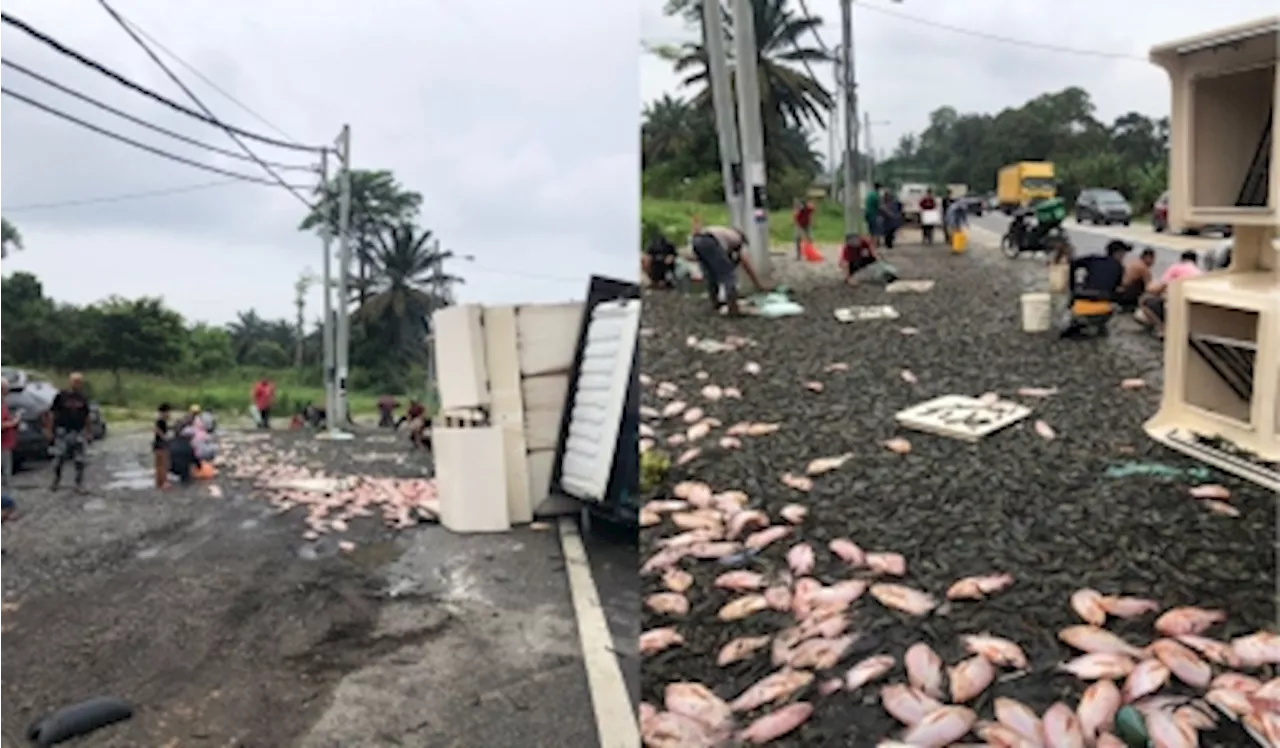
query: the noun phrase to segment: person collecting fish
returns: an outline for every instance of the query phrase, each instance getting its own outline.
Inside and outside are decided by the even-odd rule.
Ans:
[[[89,401],[84,388],[84,378],[80,372],[70,374],[68,388],[58,392],[45,416],[45,436],[53,446],[55,456],[54,473],[51,490],[58,490],[66,463],[70,461],[74,467],[75,488],[79,491],[84,489],[83,483],[86,466],[86,446],[92,439]]]
[[[652,288],[663,289],[669,289],[675,287],[676,261],[678,254],[677,248],[660,232],[653,236],[642,255],[642,269]]]
[[[395,424],[395,412],[399,405],[394,396],[388,395],[382,395],[377,402],[377,407],[379,414],[378,428],[392,428]]]
[[[270,417],[275,398],[275,385],[270,379],[264,376],[254,385],[251,395],[260,428],[270,429]]]
[[[883,237],[883,245],[885,249],[893,250],[896,240],[897,234],[904,222],[904,217],[901,202],[887,189],[881,197],[880,224]]]
[[[0,479],[0,485],[7,490],[10,486],[14,467],[13,452],[17,445],[20,419],[9,410],[6,400],[9,393],[8,380],[0,379],[0,389],[2,389],[2,399],[0,399],[0,418],[2,429],[2,441],[0,447],[3,451],[3,458],[2,479]]]
[[[1138,308],[1140,300],[1148,292],[1148,288],[1153,282],[1152,269],[1156,260],[1156,251],[1148,246],[1136,257],[1128,258],[1124,264],[1124,273],[1120,287],[1117,292],[1115,301],[1122,311],[1128,313],[1134,312]]]
[[[929,188],[920,200],[919,205],[921,213],[922,232],[923,244],[932,246],[933,242],[934,231],[937,225],[933,214],[938,208],[937,200],[934,196],[933,190]]]
[[[875,264],[879,259],[872,240],[868,237],[856,234],[850,234],[845,236],[845,241],[842,247],[839,264],[844,272],[846,285],[857,285],[856,275],[862,270]]]
[[[813,242],[811,229],[814,211],[813,205],[807,200],[798,200],[796,209],[793,213],[793,220],[795,232],[796,260],[802,259],[802,244]]]
[[[1102,255],[1087,255],[1072,260],[1070,264],[1071,281],[1071,293],[1069,301],[1070,320],[1060,334],[1061,339],[1073,339],[1081,337],[1091,322],[1101,321],[1102,325],[1096,329],[1104,333],[1111,313],[1090,316],[1086,318],[1076,313],[1077,302],[1114,303],[1116,293],[1120,289],[1125,270],[1123,260],[1132,249],[1131,245],[1115,239],[1106,245],[1106,253]]]
[[[1147,293],[1142,299],[1135,317],[1139,323],[1150,329],[1159,338],[1164,338],[1164,331],[1166,299],[1165,295],[1168,288],[1177,281],[1198,276],[1203,274],[1198,253],[1193,250],[1183,251],[1178,263],[1168,268],[1159,281],[1151,284],[1147,289]]]
[[[169,484],[168,479],[170,467],[170,427],[171,405],[166,402],[159,405],[153,427],[152,447],[154,468],[154,480],[155,488],[160,489],[167,488]]]
[[[698,229],[692,239],[692,248],[700,266],[714,312],[725,308],[730,316],[740,315],[736,274],[737,267],[741,267],[756,288],[762,292],[767,291],[757,276],[751,263],[743,251],[747,244],[745,234],[739,229],[720,226],[709,226]]]
[[[964,201],[948,198],[948,204],[944,213],[945,233],[948,243],[956,232],[964,230],[968,225],[968,212]]]

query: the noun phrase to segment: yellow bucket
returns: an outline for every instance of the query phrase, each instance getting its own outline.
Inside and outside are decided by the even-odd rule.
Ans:
[[[967,235],[965,231],[959,229],[952,232],[951,239],[951,253],[958,254],[964,253],[967,249]]]

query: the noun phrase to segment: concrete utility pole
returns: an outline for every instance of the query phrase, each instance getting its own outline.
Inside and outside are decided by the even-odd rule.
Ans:
[[[829,143],[828,160],[828,175],[831,181],[830,196],[833,200],[838,193],[839,173],[840,169],[838,160],[837,135],[839,124],[840,101],[838,95],[831,112],[830,120],[828,124]],[[836,47],[833,71],[834,91],[838,93],[843,90],[843,73],[842,50]]]
[[[744,228],[742,156],[739,144],[737,124],[734,109],[732,89],[729,76],[724,34],[724,22],[720,0],[702,1],[703,46],[708,58],[708,68],[719,147],[725,198],[732,225]]]
[[[322,310],[323,314],[322,335],[325,396],[325,409],[328,428],[327,435],[331,436],[336,429],[333,422],[327,415],[335,412],[336,402],[335,329],[332,299],[333,289],[332,259],[333,255],[333,233],[330,222],[333,197],[328,169],[328,150],[321,152],[322,192],[322,208],[324,212],[322,227],[323,260],[322,265]]]
[[[859,177],[857,160],[859,123],[853,40],[852,0],[841,0],[844,98],[845,133],[844,166],[844,208],[846,233],[855,233],[865,229],[865,221],[860,209],[858,189]]]
[[[353,435],[340,431],[336,424],[348,422],[349,418],[347,395],[350,338],[349,299],[351,252],[350,241],[351,186],[350,169],[350,125],[344,125],[336,142],[339,159],[339,263],[337,298],[336,384],[333,410],[326,412],[326,420],[330,427],[330,435],[335,438],[353,438]]]
[[[758,60],[752,0],[735,0],[733,19],[736,54],[736,87],[745,176],[744,224],[739,227],[747,234],[750,259],[762,283],[767,286],[772,285],[771,261],[769,241],[764,138],[759,87]]]

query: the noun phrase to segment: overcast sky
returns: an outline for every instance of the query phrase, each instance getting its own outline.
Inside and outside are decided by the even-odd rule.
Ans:
[[[392,169],[407,186],[424,194],[423,223],[437,232],[445,247],[477,258],[449,269],[467,278],[462,299],[489,302],[550,301],[582,297],[590,273],[634,278],[638,227],[638,5],[584,0],[380,0],[363,4],[330,0],[183,0],[114,0],[118,10],[242,102],[301,142],[331,143],[344,122],[353,128],[353,166]],[[41,210],[21,207],[207,184],[225,178],[166,161],[69,124],[6,97],[3,101],[3,214],[21,230],[27,248],[4,262],[4,272],[33,271],[57,299],[81,303],[111,295],[160,294],[190,318],[223,323],[250,306],[269,317],[292,316],[293,282],[304,269],[321,270],[320,240],[296,231],[304,207],[283,190],[237,183],[159,197]],[[184,96],[93,0],[5,0],[4,10],[92,58],[186,105]],[[3,30],[4,57],[146,119],[227,149],[237,148],[223,132],[164,110],[6,26]],[[6,69],[2,85],[125,135],[212,165],[256,175],[256,166],[207,153],[125,122]],[[278,135],[181,68],[173,68],[220,117],[247,130]],[[255,149],[263,158],[306,165],[308,156],[263,146]],[[319,292],[313,292],[307,317],[318,318]]]
[[[861,109],[871,115],[874,148],[891,151],[903,134],[923,130],[931,111],[947,104],[962,112],[993,112],[1022,103],[1038,95],[1077,84],[1091,93],[1100,118],[1108,120],[1133,109],[1149,115],[1167,116],[1169,104],[1168,76],[1145,60],[1149,48],[1157,44],[1277,13],[1277,0],[1220,0],[1211,4],[1196,0],[1077,0],[1068,4],[1048,4],[1018,0],[903,0],[858,0],[854,7],[854,45]],[[694,38],[698,31],[662,14],[664,0],[641,0],[643,36],[647,42],[670,43]],[[642,66],[642,101],[650,101],[666,93],[684,93],[668,64],[647,54]],[[1055,52],[1004,43],[941,27],[945,26],[1035,42],[1129,55],[1140,59],[1116,59]],[[807,8],[825,21],[820,32],[828,46],[840,43],[839,0],[807,0]],[[830,145],[825,130],[817,139],[817,149],[825,155]],[[818,73],[831,88],[832,67],[824,64]]]

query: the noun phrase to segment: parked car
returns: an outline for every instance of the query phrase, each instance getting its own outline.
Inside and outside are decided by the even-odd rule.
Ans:
[[[4,401],[11,413],[19,419],[18,441],[14,451],[14,470],[19,469],[26,461],[41,461],[49,458],[50,444],[45,434],[44,420],[59,389],[50,382],[31,379],[24,370],[5,367],[0,373],[9,385],[9,392]],[[90,402],[91,434],[95,440],[104,439],[107,433],[107,425],[97,404]]]
[[[1120,223],[1127,226],[1131,223],[1133,215],[1132,207],[1121,193],[1113,189],[1089,188],[1082,191],[1077,198],[1075,206],[1075,216],[1077,223],[1091,222],[1096,225],[1109,225],[1115,223]]]
[[[1152,207],[1152,227],[1155,232],[1164,232],[1170,228],[1168,215],[1169,201],[1169,194],[1167,190],[1156,200]],[[1230,238],[1233,234],[1230,226],[1212,225],[1206,226],[1190,225],[1182,228],[1181,233],[1191,234],[1210,233],[1216,233],[1226,238]]]
[[[979,217],[983,216],[987,203],[986,199],[980,196],[968,196],[961,199],[968,213]]]

